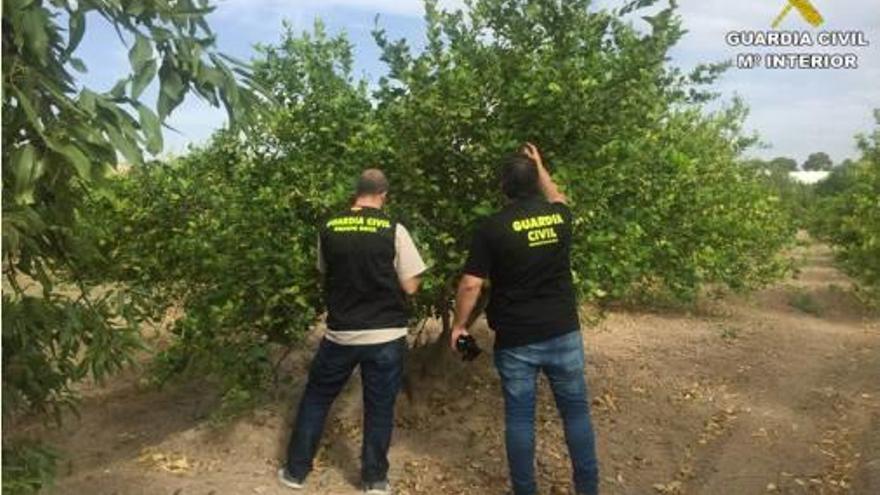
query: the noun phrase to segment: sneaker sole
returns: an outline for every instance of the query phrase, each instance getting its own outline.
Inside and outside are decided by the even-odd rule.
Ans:
[[[278,479],[281,484],[289,488],[296,490],[301,490],[305,487],[302,483],[298,483],[291,481],[285,476],[285,471],[283,467],[278,470]]]
[[[373,488],[365,490],[364,491],[365,495],[393,495],[393,493],[390,487],[389,487],[385,489],[383,489]]]

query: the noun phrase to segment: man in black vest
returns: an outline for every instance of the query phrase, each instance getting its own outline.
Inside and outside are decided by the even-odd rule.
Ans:
[[[319,232],[318,267],[324,275],[325,298],[328,311],[326,333],[313,360],[288,449],[287,465],[279,470],[279,479],[286,486],[299,490],[311,468],[330,407],[356,366],[360,365],[363,387],[364,416],[361,473],[365,492],[371,494],[390,494],[387,477],[388,465],[387,457],[393,426],[394,403],[401,384],[409,314],[405,297],[417,291],[421,274],[426,267],[406,228],[389,217],[381,210],[387,199],[388,183],[381,170],[369,169],[362,173],[357,183],[355,201],[351,208],[328,219]]]
[[[575,489],[578,495],[595,495],[598,491],[598,471],[584,375],[584,353],[570,263],[572,216],[564,197],[548,173],[536,148],[529,143],[522,152],[507,157],[502,170],[501,187],[509,202],[502,210],[486,218],[476,230],[458,290],[451,342],[454,349],[459,337],[467,335],[466,324],[481,291],[484,279],[490,280],[490,300],[486,310],[489,326],[496,332],[494,360],[501,379],[505,404],[506,448],[514,495],[534,495],[537,491],[534,470],[534,422],[537,373],[542,370],[549,379],[564,426],[566,440],[573,468]]]

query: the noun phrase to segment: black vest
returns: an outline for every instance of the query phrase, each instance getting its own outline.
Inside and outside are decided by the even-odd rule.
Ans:
[[[332,330],[350,330],[406,327],[408,323],[408,312],[406,299],[398,278],[394,263],[396,252],[395,238],[396,223],[380,210],[372,208],[353,208],[328,219],[322,227],[320,236],[322,253],[326,267],[324,290],[328,311],[327,326]]]

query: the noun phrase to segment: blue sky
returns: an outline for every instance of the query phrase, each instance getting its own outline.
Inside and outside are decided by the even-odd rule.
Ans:
[[[802,161],[813,151],[827,151],[836,162],[856,154],[853,136],[873,127],[872,109],[880,107],[880,10],[875,0],[811,0],[827,21],[821,30],[862,30],[871,43],[868,48],[831,50],[822,47],[777,49],[747,49],[728,47],[724,35],[731,30],[769,30],[771,21],[785,7],[785,0],[680,0],[680,13],[689,32],[672,53],[672,64],[688,69],[698,63],[731,59],[740,51],[759,52],[776,51],[799,52],[847,51],[858,53],[860,65],[858,70],[729,70],[717,87],[726,100],[739,94],[751,108],[747,128],[758,132],[767,147],[751,152],[759,157],[790,156]],[[298,30],[310,29],[316,17],[320,17],[332,33],[345,31],[355,47],[356,75],[375,80],[385,71],[370,33],[375,15],[380,14],[380,23],[393,38],[406,37],[414,46],[420,46],[423,39],[422,2],[417,0],[219,0],[208,20],[217,35],[219,48],[226,53],[244,59],[251,58],[254,43],[276,43],[282,30],[282,20],[286,19]],[[110,27],[96,22],[90,26],[79,51],[89,70],[82,82],[100,89],[107,89],[128,70],[127,51]],[[201,142],[225,122],[225,114],[194,98],[190,98],[172,115],[168,123],[179,132],[165,131],[166,153],[183,153],[188,144]],[[780,30],[814,30],[793,11],[782,23]],[[622,0],[595,1],[595,8],[620,5]],[[441,5],[452,8],[462,7],[461,0],[441,0]]]

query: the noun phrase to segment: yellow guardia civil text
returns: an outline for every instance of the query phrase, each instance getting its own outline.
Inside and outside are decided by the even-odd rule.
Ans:
[[[514,232],[524,232],[527,238],[529,247],[536,247],[558,242],[558,235],[554,227],[565,222],[561,214],[552,214],[550,215],[543,215],[519,219],[512,222],[511,227]]]

